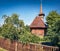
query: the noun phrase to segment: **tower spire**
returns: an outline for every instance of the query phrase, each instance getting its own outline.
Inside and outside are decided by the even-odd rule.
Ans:
[[[42,0],[41,1],[40,10],[40,14],[42,14]]]
[[[42,0],[40,0],[40,11],[39,16],[45,16],[45,15],[42,10]]]

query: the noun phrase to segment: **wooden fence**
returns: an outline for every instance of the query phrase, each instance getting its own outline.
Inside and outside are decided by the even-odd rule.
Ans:
[[[0,47],[1,47],[8,50],[9,51],[15,51],[16,48],[17,48],[17,51],[59,51],[59,48],[57,47],[49,46],[38,44],[31,44],[33,43],[28,44],[24,44],[19,42],[13,41],[12,42],[8,39],[6,39],[0,38]],[[17,43],[17,47],[16,47],[16,43]]]

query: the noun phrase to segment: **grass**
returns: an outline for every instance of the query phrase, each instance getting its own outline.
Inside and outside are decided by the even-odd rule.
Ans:
[[[2,48],[0,48],[0,51],[8,51]]]

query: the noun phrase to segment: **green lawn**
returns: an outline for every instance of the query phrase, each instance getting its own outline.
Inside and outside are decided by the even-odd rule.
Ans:
[[[0,51],[8,51],[2,48],[0,48]]]

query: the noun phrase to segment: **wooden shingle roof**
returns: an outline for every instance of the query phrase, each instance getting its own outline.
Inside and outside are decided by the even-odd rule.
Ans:
[[[45,24],[41,18],[42,17],[37,16],[33,21],[31,25],[30,24],[30,28],[46,28]]]

